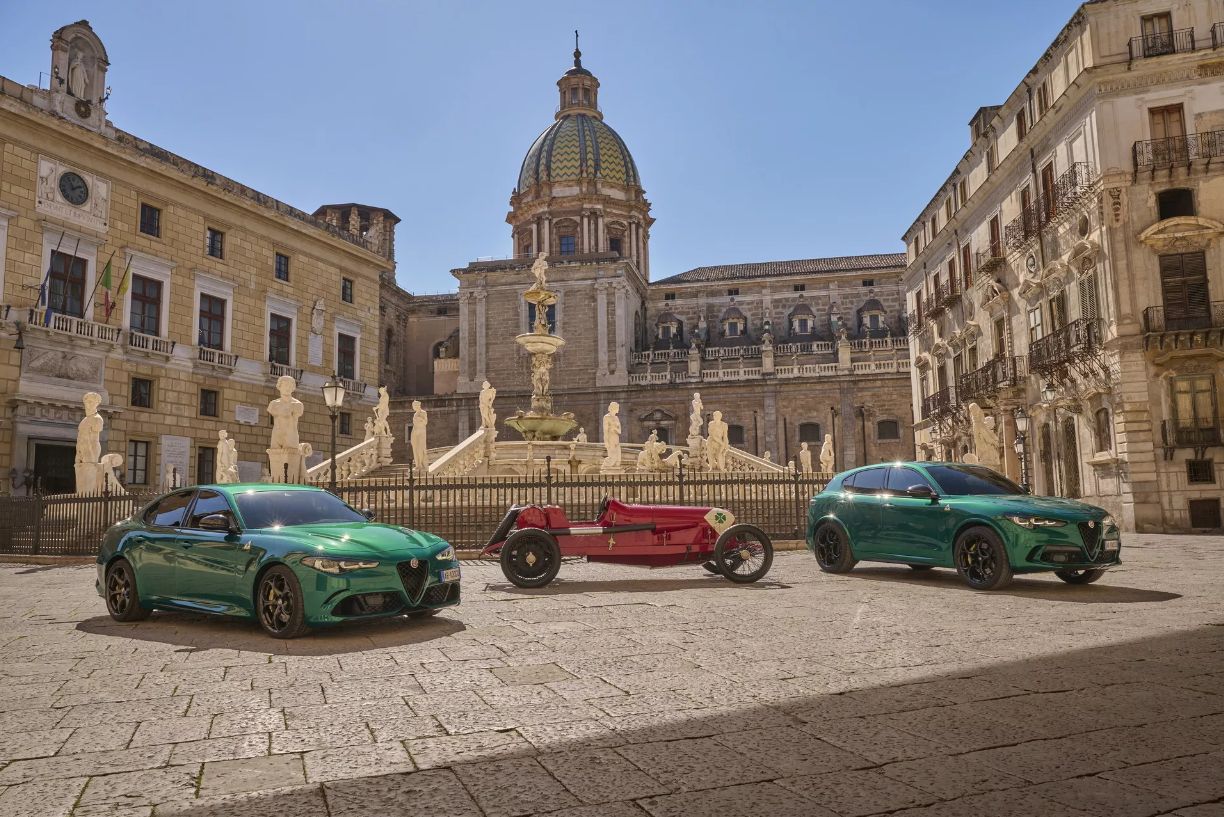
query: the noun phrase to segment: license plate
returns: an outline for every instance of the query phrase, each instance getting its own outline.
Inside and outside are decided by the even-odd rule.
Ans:
[[[457,568],[446,569],[441,572],[441,578],[443,582],[459,582],[461,575],[461,569],[456,567]]]
[[[1120,542],[1116,541],[1106,541],[1104,544],[1104,550],[1107,552],[1116,552],[1120,550]]]

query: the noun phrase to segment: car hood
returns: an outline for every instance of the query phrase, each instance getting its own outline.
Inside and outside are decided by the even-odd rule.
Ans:
[[[1003,514],[1012,514],[1035,515],[1067,520],[1081,520],[1101,517],[1106,513],[1103,509],[1080,501],[1065,498],[1024,495],[1008,496],[977,497],[981,499],[988,499]]]
[[[314,551],[334,556],[353,556],[370,554],[385,557],[398,556],[427,556],[446,542],[436,535],[401,527],[376,523],[353,522],[295,526],[289,534],[297,544]],[[281,536],[287,532],[282,528]]]

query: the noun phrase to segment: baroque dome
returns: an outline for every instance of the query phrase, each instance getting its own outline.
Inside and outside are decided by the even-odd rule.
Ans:
[[[553,182],[583,179],[595,179],[629,187],[641,187],[636,165],[625,143],[613,129],[596,116],[584,113],[572,113],[561,117],[535,140],[522,163],[517,187],[521,193],[542,182]]]

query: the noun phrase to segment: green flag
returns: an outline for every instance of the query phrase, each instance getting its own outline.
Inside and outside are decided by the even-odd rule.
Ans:
[[[110,260],[109,258],[103,270],[101,278],[100,285],[107,290],[112,289],[112,277],[111,279],[112,268],[113,252]]]

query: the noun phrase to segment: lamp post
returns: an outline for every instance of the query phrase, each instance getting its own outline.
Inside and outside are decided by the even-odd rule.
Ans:
[[[344,400],[345,390],[344,386],[336,374],[333,374],[332,378],[322,386],[322,390],[325,402],[330,414],[331,426],[331,457],[329,483],[329,490],[334,493],[336,489],[336,426],[339,412]]]
[[[1026,440],[1026,436],[1029,426],[1029,417],[1023,408],[1017,408],[1014,413],[1014,419],[1017,432],[1014,443],[1014,449],[1018,456],[1020,468],[1020,486],[1027,493],[1031,492],[1029,481]]]

